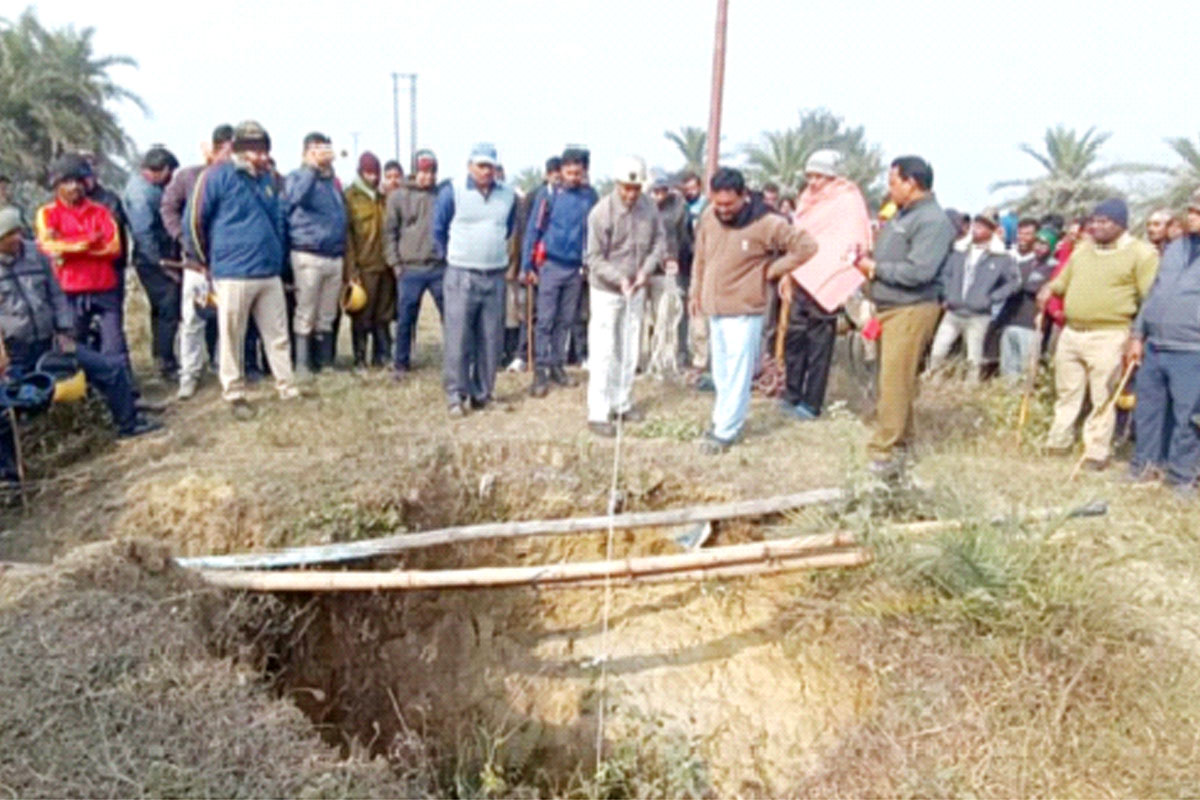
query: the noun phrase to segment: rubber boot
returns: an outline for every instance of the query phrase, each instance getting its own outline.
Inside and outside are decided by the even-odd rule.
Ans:
[[[393,343],[390,331],[387,324],[382,324],[375,327],[372,334],[373,342],[373,347],[372,366],[379,368],[387,365],[389,359],[393,349]]]
[[[334,346],[335,342],[334,334],[330,333],[317,334],[317,349],[318,363],[323,367],[327,367],[332,370],[334,368],[335,354]]]
[[[295,379],[298,381],[306,381],[311,379],[312,373],[310,367],[310,354],[312,337],[308,335],[298,334],[295,337]]]
[[[359,372],[365,370],[366,366],[367,330],[352,329],[352,343],[354,371]]]
[[[549,391],[550,377],[548,370],[543,367],[536,367],[534,380],[529,391],[531,396],[539,398],[547,395]]]

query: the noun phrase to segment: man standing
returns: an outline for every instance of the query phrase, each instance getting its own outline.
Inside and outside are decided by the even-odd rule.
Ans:
[[[1078,243],[1063,270],[1038,293],[1039,307],[1044,307],[1051,297],[1062,297],[1066,324],[1058,340],[1055,358],[1056,405],[1053,423],[1046,440],[1047,452],[1066,455],[1071,449],[1075,424],[1087,394],[1095,410],[1105,409],[1103,414],[1089,414],[1083,430],[1085,467],[1097,472],[1107,468],[1115,422],[1114,405],[1106,403],[1119,373],[1132,322],[1148,292],[1158,267],[1158,255],[1152,246],[1127,234],[1128,211],[1124,200],[1109,199],[1096,206],[1089,229],[1091,240]]]
[[[354,365],[358,369],[366,366],[367,335],[372,337],[371,366],[382,367],[391,354],[392,346],[389,325],[394,314],[396,287],[395,278],[385,259],[383,251],[385,199],[379,190],[381,172],[379,159],[369,151],[360,155],[356,179],[344,193],[348,222],[344,281],[358,283],[366,290],[367,302],[365,308],[351,314]]]
[[[692,317],[686,309],[681,325],[680,334],[681,361],[691,366],[696,377],[709,368],[708,332],[707,321],[703,316]],[[686,171],[680,177],[680,187],[688,212],[689,223],[694,241],[695,232],[701,215],[709,200],[703,195],[701,179],[694,172]],[[691,261],[680,261],[680,286],[686,297],[690,295],[692,280]]]
[[[870,292],[877,309],[881,328],[878,379],[876,429],[869,447],[874,473],[893,478],[901,473],[913,433],[913,406],[918,386],[918,368],[939,319],[942,269],[956,232],[932,193],[933,169],[923,158],[906,155],[891,162],[888,177],[889,198],[898,210],[880,233],[873,256],[862,256],[855,264],[871,283]]]
[[[444,315],[443,306],[443,284],[445,273],[445,261],[438,252],[433,235],[433,223],[437,192],[437,158],[431,150],[421,150],[416,153],[412,182],[400,188],[388,197],[385,215],[384,249],[385,257],[397,281],[397,301],[394,312],[397,324],[392,378],[400,381],[410,370],[411,348],[417,326],[422,299],[427,291],[432,298],[440,315]]]
[[[800,420],[813,420],[821,414],[835,345],[838,306],[825,307],[801,286],[800,275],[809,271],[819,275],[834,276],[845,269],[856,253],[868,250],[871,243],[870,216],[863,196],[857,185],[839,174],[840,155],[834,150],[818,150],[811,155],[805,166],[805,188],[798,201],[794,226],[807,232],[817,242],[819,249],[804,268],[780,280],[780,294],[791,302],[786,322],[785,347],[786,376],[783,403],[784,409]]]
[[[970,380],[978,382],[983,362],[985,340],[992,321],[992,309],[1005,301],[1019,287],[1019,276],[1016,266],[1004,246],[999,229],[999,218],[995,209],[987,209],[973,219],[970,243],[956,244],[945,262],[945,314],[937,328],[930,360],[930,370],[935,372],[942,368],[951,349],[960,337],[964,339]]]
[[[1043,331],[1037,330],[1037,316],[1036,295],[1049,279],[1057,265],[1051,255],[1058,241],[1054,229],[1047,227],[1037,233],[1033,247],[1032,257],[1018,261],[1017,266],[1020,276],[1019,288],[1011,295],[1000,315],[999,322],[1003,326],[1000,350],[1000,374],[1004,377],[1014,380],[1026,373],[1035,354],[1040,352]],[[1019,245],[1022,229],[1018,228],[1018,241]]]
[[[681,324],[686,317],[684,292],[680,284],[680,270],[683,263],[691,264],[693,242],[688,210],[681,196],[671,190],[671,181],[665,173],[659,172],[653,179],[650,192],[663,229],[666,256],[661,271],[657,271],[651,276],[647,289],[649,308],[649,336],[643,336],[643,345],[649,358],[649,371],[660,376],[677,374],[684,361],[680,357],[681,344],[680,340]]]
[[[632,394],[645,301],[644,288],[650,275],[662,260],[665,252],[660,223],[652,204],[641,192],[647,174],[644,162],[635,155],[619,159],[614,174],[614,190],[594,205],[587,219],[587,266],[590,286],[589,301],[587,419],[589,429],[599,436],[615,436],[616,430],[612,420],[619,418],[634,422],[642,417],[633,407]]]
[[[387,198],[404,184],[404,175],[402,167],[398,161],[390,160],[385,163],[383,168],[382,191]]]
[[[207,266],[215,283],[220,347],[220,377],[224,397],[231,405],[235,418],[248,419],[253,413],[245,398],[244,365],[244,341],[249,318],[254,318],[266,348],[268,360],[280,399],[293,399],[300,395],[292,382],[285,299],[281,277],[285,255],[284,210],[270,171],[270,137],[257,121],[244,121],[235,128],[232,160],[213,164],[200,175],[188,207],[184,246]]]
[[[343,278],[347,223],[345,201],[332,168],[334,153],[329,137],[314,131],[304,138],[303,165],[287,176],[285,187],[291,265],[294,276],[296,306],[294,320],[296,375],[301,381],[309,377],[310,359],[317,372],[324,366],[333,364],[334,330]]]
[[[0,208],[0,334],[3,338],[5,358],[0,363],[0,374],[11,380],[17,380],[37,370],[37,361],[45,354],[56,351],[73,354],[89,383],[104,395],[120,437],[132,437],[160,429],[163,424],[139,417],[123,358],[120,354],[105,355],[76,341],[72,310],[52,272],[49,262],[31,243],[23,240],[21,216],[15,207]],[[0,480],[11,485],[19,478],[10,424],[0,425]]]
[[[1182,499],[1195,499],[1195,484],[1200,471],[1200,434],[1192,418],[1200,403],[1200,192],[1193,194],[1186,218],[1189,234],[1166,247],[1155,281],[1135,322],[1125,356],[1128,362],[1140,363],[1137,378],[1134,418],[1137,433],[1135,453],[1130,465],[1130,481],[1150,481],[1161,477]],[[1161,222],[1165,238],[1166,219]]]
[[[150,323],[152,338],[152,354],[156,368],[164,380],[174,382],[178,377],[179,365],[174,348],[180,320],[181,276],[165,267],[162,262],[175,258],[175,243],[164,226],[160,210],[164,186],[170,181],[176,160],[170,152],[161,148],[152,148],[142,158],[139,173],[130,178],[122,198],[129,221],[134,244],[133,253],[134,264],[150,305]]]
[[[212,291],[211,278],[199,270],[189,268],[182,270],[179,348],[179,382],[178,399],[187,400],[195,395],[205,363],[205,347],[209,347],[211,358],[216,359],[216,315],[203,316],[199,309],[206,306]],[[163,226],[174,241],[176,250],[182,253],[184,261],[195,261],[195,255],[183,250],[185,209],[200,174],[208,165],[228,161],[231,155],[234,130],[231,125],[221,124],[213,130],[210,142],[204,151],[205,164],[193,165],[176,171],[163,192],[160,209]]]
[[[443,379],[451,417],[462,417],[465,413],[464,402],[479,410],[491,402],[503,341],[505,273],[508,262],[507,240],[513,233],[515,214],[515,196],[511,188],[495,180],[496,148],[488,142],[474,145],[468,161],[468,177],[441,186],[435,203],[434,236],[436,246],[447,262],[444,284],[444,356]]]
[[[1147,240],[1154,246],[1162,257],[1166,247],[1171,241],[1168,231],[1173,215],[1169,209],[1157,209],[1147,218],[1146,227]]]
[[[521,259],[518,255],[515,273],[508,276],[514,287],[512,303],[515,307],[518,326],[512,358],[506,369],[512,372],[519,372],[526,369],[526,356],[529,350],[528,344],[536,316],[537,286],[524,282],[520,263]],[[516,233],[523,231],[528,227],[532,209],[540,206],[561,183],[561,158],[556,155],[547,159],[544,166],[543,182],[536,191],[518,200]],[[533,297],[526,302],[527,293],[532,293]],[[528,312],[531,319],[525,318]]]
[[[719,168],[710,182],[711,209],[703,213],[697,230],[689,306],[693,317],[704,315],[708,319],[715,400],[711,429],[701,443],[702,452],[713,454],[724,452],[738,439],[748,413],[752,379],[758,358],[767,302],[768,281],[779,280],[816,254],[819,245],[806,232],[792,226],[785,217],[771,211],[758,195],[747,195],[743,174],[731,168]]]
[[[90,345],[93,322],[98,326],[99,338],[96,348],[101,354],[121,357],[123,362],[127,355],[123,331],[119,280],[114,267],[114,259],[120,252],[120,236],[112,215],[106,207],[85,196],[85,178],[91,171],[81,157],[67,154],[57,160],[51,169],[55,200],[38,209],[35,221],[38,248],[53,259],[55,274],[73,309],[75,320],[74,340]]]
[[[531,207],[522,250],[522,268],[525,285],[538,284],[535,376],[530,391],[533,397],[545,397],[552,382],[564,387],[577,384],[565,371],[567,338],[575,323],[582,287],[581,271],[586,240],[588,215],[598,199],[595,190],[585,183],[584,153],[570,147],[563,152],[561,160],[561,185],[539,197]]]

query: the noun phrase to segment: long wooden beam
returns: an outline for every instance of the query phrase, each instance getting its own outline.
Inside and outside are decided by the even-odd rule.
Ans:
[[[814,566],[843,566],[865,563],[871,559],[870,551],[850,546],[855,542],[852,534],[843,532],[710,548],[692,553],[638,557],[603,561],[571,562],[545,565],[438,570],[352,571],[243,571],[207,570],[200,573],[201,578],[211,584],[226,588],[260,592],[327,592],[491,588],[511,586],[537,586],[579,582],[603,581],[607,578],[630,579],[636,577],[680,572],[703,573],[707,570],[804,557]]]
[[[562,536],[606,530],[611,526],[615,529],[666,527],[698,522],[745,517],[765,516],[802,507],[839,501],[847,497],[846,491],[839,488],[828,488],[773,497],[656,511],[639,512],[621,515],[488,523],[393,535],[381,538],[336,544],[297,547],[267,552],[179,558],[174,560],[180,567],[210,570],[235,569],[277,569],[357,561],[413,549],[491,539],[503,539],[533,536]]]

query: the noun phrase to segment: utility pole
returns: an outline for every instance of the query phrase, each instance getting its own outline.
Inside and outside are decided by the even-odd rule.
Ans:
[[[705,177],[704,190],[707,195],[711,179],[718,166],[720,130],[721,123],[725,59],[728,0],[718,0],[714,49],[713,56],[712,83],[709,120],[707,136]]]
[[[355,131],[351,133],[353,144],[354,159],[357,161],[359,154],[359,147],[358,143],[361,132]]]
[[[409,111],[410,117],[410,168],[415,157],[417,133],[416,98],[416,81],[418,77],[416,73],[401,73],[393,72],[392,76],[393,82],[393,112],[395,159],[400,161],[399,108],[399,78],[406,78],[409,82],[410,107]]]

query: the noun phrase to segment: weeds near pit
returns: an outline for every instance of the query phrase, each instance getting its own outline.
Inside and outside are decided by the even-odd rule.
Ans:
[[[690,416],[664,418],[653,418],[633,428],[630,432],[633,437],[648,439],[668,439],[681,442],[689,442],[698,438],[704,432],[704,423]]]

